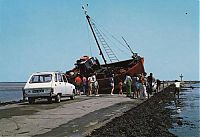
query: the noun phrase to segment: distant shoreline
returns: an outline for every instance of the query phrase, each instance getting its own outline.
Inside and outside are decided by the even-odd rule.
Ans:
[[[22,91],[22,88],[25,86],[26,82],[0,82],[0,91],[6,92],[11,91]]]
[[[0,82],[1,83],[27,83],[25,82]]]
[[[188,83],[189,82],[196,83],[200,83],[200,81],[192,80],[183,80],[183,82]],[[1,83],[27,83],[25,82],[0,82]],[[173,82],[175,80],[163,80],[166,81],[170,81],[168,82],[172,81]]]

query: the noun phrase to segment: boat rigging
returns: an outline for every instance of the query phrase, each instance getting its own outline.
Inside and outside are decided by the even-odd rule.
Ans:
[[[100,46],[99,42],[99,40],[102,46],[103,46],[104,50],[106,53],[111,63],[114,62],[119,61],[119,60],[115,54],[106,41],[103,36],[98,29],[95,24],[91,19],[89,15],[88,16],[87,11],[82,5],[82,9],[83,9],[87,20],[93,35],[99,50],[103,60],[105,64],[106,65],[107,65],[107,61]]]
[[[145,73],[144,66],[144,58],[140,56],[133,52],[129,45],[124,38],[122,38],[126,44],[126,46],[120,42],[118,41],[119,43],[125,47],[130,50],[133,55],[131,59],[125,60],[119,61],[119,60],[111,48],[106,41],[103,36],[105,36],[96,26],[94,22],[87,13],[87,11],[83,6],[82,8],[84,11],[86,18],[87,21],[89,25],[94,38],[101,56],[104,62],[104,64],[100,64],[97,58],[92,57],[88,56],[84,56],[77,60],[75,64],[75,68],[66,72],[66,73],[72,80],[77,74],[81,74],[83,76],[88,77],[95,73],[99,84],[100,89],[99,91],[103,93],[106,93],[110,87],[109,82],[109,78],[111,74],[114,74],[115,76],[116,81],[114,81],[118,84],[119,80],[124,80],[127,74],[131,76],[138,74],[140,74]],[[103,48],[105,53],[106,53],[110,63],[108,63],[105,57],[101,48],[102,46]]]

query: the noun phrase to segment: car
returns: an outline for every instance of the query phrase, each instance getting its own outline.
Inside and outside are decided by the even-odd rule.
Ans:
[[[64,73],[55,71],[56,72],[41,72],[33,73],[30,77],[25,85],[24,90],[24,94],[25,98],[28,98],[28,102],[31,104],[32,104],[36,101],[34,100],[40,98],[46,98],[50,104],[51,102],[52,104],[52,99],[56,99],[54,100],[59,103],[61,101],[61,97],[69,97],[73,100],[75,98],[76,90],[74,85],[68,82],[68,81]]]

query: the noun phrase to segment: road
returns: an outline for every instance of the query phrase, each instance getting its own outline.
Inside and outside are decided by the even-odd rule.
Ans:
[[[115,96],[107,95],[101,95],[97,97],[78,96],[75,100],[71,100],[65,99],[60,103],[47,104],[44,100],[37,101],[36,104],[31,105],[27,103],[14,104],[10,105],[2,106],[0,108],[0,136],[15,136],[17,137],[28,136],[83,136],[89,133],[96,128],[97,128],[108,122],[113,118],[122,114],[126,111],[139,104],[145,100],[127,98],[125,95],[113,95]]]
[[[64,99],[59,103],[48,104],[46,101],[42,100],[37,101],[36,103],[31,105],[27,103],[23,103],[0,106],[0,136],[19,137],[31,137],[29,136],[42,137],[46,136],[61,137],[65,136],[74,137],[79,137],[84,136],[88,134],[93,130],[100,127],[114,118],[119,116],[128,110],[140,104],[146,100],[137,99],[133,99],[129,98],[124,95],[107,95],[103,94],[98,97],[94,96],[89,97],[85,96],[77,96],[75,100]],[[160,90],[161,90],[172,83],[165,83]]]

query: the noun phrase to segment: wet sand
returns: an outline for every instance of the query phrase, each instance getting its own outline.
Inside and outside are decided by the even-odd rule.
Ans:
[[[133,136],[138,137],[174,137],[176,136],[168,131],[168,130],[172,125],[172,119],[170,118],[171,110],[165,107],[168,104],[173,100],[174,100],[174,96],[173,91],[174,91],[173,86],[169,86],[162,92],[160,92],[156,94],[149,99],[144,102],[136,107],[131,109],[121,116],[115,118],[110,122],[106,124],[100,128],[93,131],[91,134],[87,135],[87,137],[129,137]]]

